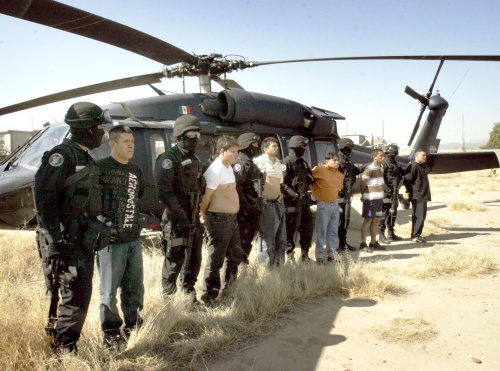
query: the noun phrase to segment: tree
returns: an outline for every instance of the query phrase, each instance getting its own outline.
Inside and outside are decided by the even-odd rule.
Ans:
[[[0,140],[0,160],[3,159],[7,154],[8,156],[8,151],[3,140]]]
[[[480,147],[483,149],[500,149],[500,122],[498,122],[493,124],[493,128],[491,132],[490,131],[490,136],[488,141],[486,145]]]

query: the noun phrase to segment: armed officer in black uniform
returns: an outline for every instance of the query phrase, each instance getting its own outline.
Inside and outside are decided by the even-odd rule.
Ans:
[[[289,155],[282,162],[286,167],[283,185],[283,189],[286,218],[286,224],[287,240],[286,253],[289,261],[293,262],[295,245],[294,237],[297,230],[300,234],[301,258],[304,261],[309,260],[308,253],[311,243],[314,225],[307,191],[310,184],[314,183],[314,179],[310,168],[306,161],[302,158],[306,150],[308,143],[308,139],[299,135],[291,137],[288,144],[290,149]]]
[[[201,266],[203,229],[200,224],[198,216],[202,190],[202,164],[195,154],[201,128],[197,117],[189,115],[182,115],[174,122],[173,136],[177,141],[177,145],[169,149],[159,156],[156,162],[154,174],[158,197],[165,207],[162,219],[163,235],[163,242],[165,257],[162,273],[162,284],[164,296],[174,294],[177,290],[177,279],[184,265],[183,273],[181,277],[182,291],[188,294],[195,293],[193,298],[196,302],[195,284]]]
[[[400,183],[403,177],[406,173],[405,169],[398,164],[395,159],[399,152],[399,147],[395,144],[391,144],[387,146],[385,153],[386,157],[382,164],[384,177],[384,181],[383,216],[379,220],[379,230],[380,228],[379,240],[383,243],[389,243],[392,241],[399,241],[403,239],[395,234],[394,230],[397,214],[397,210],[399,201],[399,193]],[[386,227],[388,231],[386,237],[385,233]]]
[[[344,176],[344,182],[342,190],[339,192],[338,201],[340,209],[338,234],[339,240],[339,251],[344,251],[348,249],[353,251],[357,249],[347,243],[347,234],[350,218],[352,194],[352,188],[356,180],[356,176],[360,174],[361,170],[350,161],[350,155],[355,142],[348,138],[341,138],[338,142],[340,166],[339,165],[339,170]]]
[[[78,102],[69,107],[64,121],[70,126],[71,137],[44,154],[41,165],[35,176],[35,202],[41,224],[49,236],[49,245],[46,257],[55,279],[61,278],[61,301],[58,307],[58,317],[51,349],[56,354],[63,349],[75,351],[87,313],[91,297],[94,266],[94,249],[93,242],[88,242],[89,222],[96,220],[101,211],[101,199],[99,189],[99,175],[97,167],[87,150],[99,147],[104,133],[102,124],[110,118],[99,106],[88,102]]]
[[[263,181],[262,172],[252,160],[260,154],[260,137],[253,133],[243,133],[238,138],[238,145],[239,153],[237,161],[233,166],[236,182],[236,189],[239,197],[240,207],[237,217],[240,233],[241,246],[244,253],[243,263],[248,264],[248,258],[251,252],[252,246],[252,242],[256,234],[258,227],[258,218],[260,214],[260,195],[262,191]]]

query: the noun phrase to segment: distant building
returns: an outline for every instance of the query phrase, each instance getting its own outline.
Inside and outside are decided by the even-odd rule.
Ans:
[[[36,133],[39,131],[29,131],[13,130],[9,130],[0,132],[0,141],[2,141],[4,145],[6,152],[10,153],[14,149],[22,145]]]
[[[352,140],[354,143],[355,144],[362,145],[366,145],[365,143],[367,142],[366,137],[365,135],[355,134],[351,134],[353,135],[348,135],[344,136],[344,138],[348,138]],[[370,145],[370,143],[367,144]]]

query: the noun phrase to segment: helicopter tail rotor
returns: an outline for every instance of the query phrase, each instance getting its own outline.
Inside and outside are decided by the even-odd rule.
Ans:
[[[425,96],[418,93],[407,85],[404,92],[421,103],[421,107],[420,112],[414,127],[407,146],[410,146],[419,128],[420,122],[422,117],[425,110],[429,104],[429,98],[431,97],[434,86],[443,64],[445,60],[441,60],[439,66],[435,75],[432,83],[428,91]]]

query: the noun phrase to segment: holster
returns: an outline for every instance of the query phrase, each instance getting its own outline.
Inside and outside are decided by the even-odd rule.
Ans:
[[[163,237],[161,243],[163,252],[167,258],[171,258],[172,249],[179,246],[186,246],[186,239],[182,236],[177,236],[176,230],[172,228],[172,223],[169,219],[166,223],[163,223],[162,227]]]
[[[98,220],[92,220],[87,223],[87,230],[83,242],[83,247],[87,252],[91,253],[99,251],[108,246],[111,240],[111,231],[110,227],[103,223]]]

